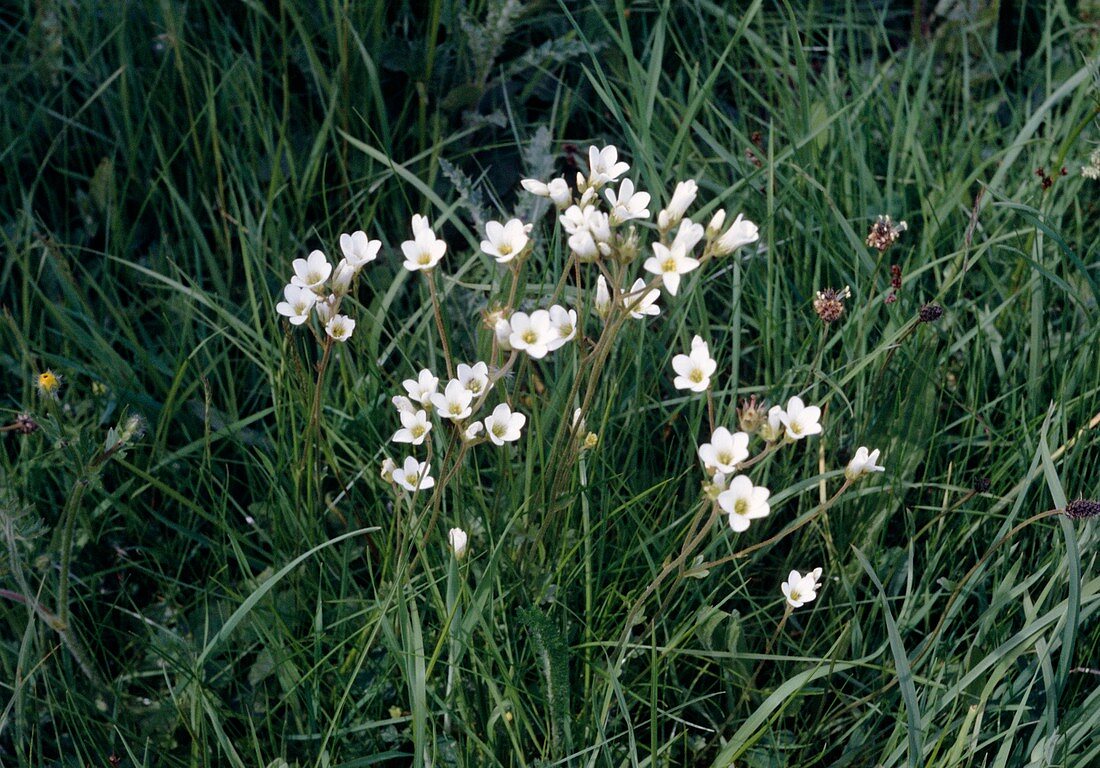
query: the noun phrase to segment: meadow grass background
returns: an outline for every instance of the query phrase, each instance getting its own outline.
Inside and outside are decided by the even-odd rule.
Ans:
[[[911,6],[891,3],[549,2],[74,2],[22,0],[0,9],[0,305],[0,411],[6,424],[25,411],[44,422],[37,434],[4,433],[1,446],[0,764],[16,766],[122,765],[477,766],[1086,766],[1100,760],[1100,677],[1099,593],[1095,522],[1046,517],[990,548],[1029,516],[1100,494],[1097,183],[1078,173],[1099,140],[1096,4],[1032,4],[1021,22],[982,1],[970,18],[913,17]],[[616,143],[659,208],[677,179],[697,178],[706,215],[720,204],[761,224],[760,248],[711,266],[655,320],[627,326],[588,424],[601,440],[553,497],[553,433],[573,409],[564,399],[579,362],[571,348],[522,373],[529,427],[515,451],[478,450],[448,495],[427,546],[417,549],[376,469],[398,424],[388,400],[420,366],[442,367],[424,287],[399,267],[411,213],[428,213],[448,241],[443,299],[460,360],[487,354],[490,336],[478,326],[497,267],[476,249],[482,222],[531,208],[517,193],[520,177],[568,173],[590,143]],[[808,527],[698,580],[679,574],[660,588],[623,644],[627,610],[681,545],[703,480],[693,452],[707,432],[705,402],[672,389],[670,360],[701,332],[718,358],[718,421],[734,426],[737,400],[752,393],[778,403],[794,393],[827,406],[825,434],[762,464],[753,477],[786,497],[739,539],[718,525],[706,551],[715,558],[776,533],[813,511],[857,445],[881,448],[887,473],[859,486]],[[316,462],[307,429],[314,349],[282,326],[273,309],[293,259],[361,227],[386,244],[353,297],[358,329],[329,372]],[[61,511],[86,479],[75,517],[71,627],[91,656],[87,675],[32,603],[57,611]],[[786,571],[824,566],[824,590],[777,634]],[[130,412],[148,419],[146,435],[97,474],[83,469],[113,425]],[[547,295],[566,258],[548,217],[526,283],[531,301]],[[847,285],[853,292],[845,318],[825,329],[811,309],[815,290]],[[910,223],[898,245],[881,257],[862,241],[879,213]],[[459,570],[446,551],[445,530],[455,524],[472,531],[472,553]],[[65,377],[58,409],[36,396],[33,377],[47,367]],[[916,324],[919,307],[934,300],[945,310],[937,323]],[[887,304],[892,263],[904,270],[898,301]]]

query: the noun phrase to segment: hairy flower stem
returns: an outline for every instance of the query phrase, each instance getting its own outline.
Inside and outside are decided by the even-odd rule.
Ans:
[[[62,531],[61,546],[61,558],[58,591],[58,613],[57,618],[59,626],[55,627],[58,631],[63,632],[67,630],[69,625],[69,588],[71,572],[72,542],[75,526],[76,513],[88,484],[87,476],[83,473],[76,480],[64,507],[61,520]]]
[[[434,315],[438,332],[443,350],[448,376],[451,379],[455,378],[454,370],[448,337],[443,323],[441,306],[437,288],[435,284],[435,270],[431,270],[426,277],[432,302]]]

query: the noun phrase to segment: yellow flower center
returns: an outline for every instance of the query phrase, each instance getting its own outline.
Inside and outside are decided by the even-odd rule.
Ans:
[[[502,438],[505,433],[505,427],[501,424],[493,424],[492,431],[495,436]]]
[[[513,249],[511,245],[507,243],[502,243],[498,248],[498,253],[501,255],[508,255],[512,253]]]
[[[742,516],[746,515],[749,510],[749,506],[747,500],[743,498],[739,498],[734,504],[733,510],[736,515]]]
[[[37,377],[37,386],[44,394],[49,394],[55,391],[60,384],[60,379],[51,371],[47,370]]]
[[[803,430],[801,424],[796,421],[792,421],[789,427],[790,431],[794,434],[797,435],[801,434]]]
[[[688,377],[692,382],[697,383],[701,382],[703,379],[703,372],[699,369],[693,369]]]
[[[523,340],[526,344],[535,344],[538,340],[538,335],[533,329],[525,330],[521,336]]]
[[[460,403],[455,402],[450,404],[450,413],[456,416],[462,412],[462,407]]]
[[[429,265],[431,262],[431,254],[427,252],[422,252],[418,258],[418,263],[421,265]]]
[[[664,272],[676,272],[676,261],[672,258],[667,258],[662,264],[662,268]]]
[[[418,438],[425,433],[425,429],[423,425],[417,424],[410,428],[410,432],[414,438]]]

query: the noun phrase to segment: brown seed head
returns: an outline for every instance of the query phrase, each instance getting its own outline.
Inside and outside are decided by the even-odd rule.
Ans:
[[[740,429],[750,435],[755,434],[766,418],[768,407],[766,403],[757,401],[754,395],[747,399],[743,399],[741,405],[737,410]]]
[[[15,431],[21,434],[28,435],[38,430],[39,426],[38,424],[29,413],[20,413],[15,418],[12,425]]]
[[[814,310],[824,323],[828,324],[840,319],[845,310],[844,301],[852,295],[848,286],[839,290],[828,288],[817,292],[817,297],[813,303]]]
[[[893,222],[889,215],[880,215],[870,228],[866,241],[867,245],[876,249],[880,252],[884,252],[890,248],[907,228],[906,222]]]

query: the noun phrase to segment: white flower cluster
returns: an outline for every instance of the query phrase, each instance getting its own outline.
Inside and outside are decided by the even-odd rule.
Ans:
[[[402,381],[406,394],[393,396],[392,400],[402,425],[392,436],[392,442],[419,446],[425,443],[433,427],[430,415],[434,413],[439,419],[450,422],[462,441],[469,446],[489,441],[498,446],[519,440],[526,418],[524,414],[513,411],[507,403],[499,403],[489,415],[480,420],[473,419],[473,414],[481,405],[494,385],[486,362],[477,362],[472,365],[461,364],[457,365],[457,378],[450,380],[439,392],[440,379],[428,369],[421,370],[416,378]],[[400,469],[389,457],[383,462],[382,477],[409,491],[423,490],[435,486],[429,461],[419,462],[409,455]]]
[[[371,241],[363,230],[350,234],[341,234],[340,247],[344,256],[334,268],[321,250],[313,250],[306,259],[295,259],[292,263],[294,274],[283,290],[284,300],[276,305],[276,312],[287,319],[295,327],[307,324],[313,315],[324,330],[328,340],[345,343],[351,336],[357,323],[339,311],[342,300],[363,267],[376,259],[382,244],[377,240]]]

